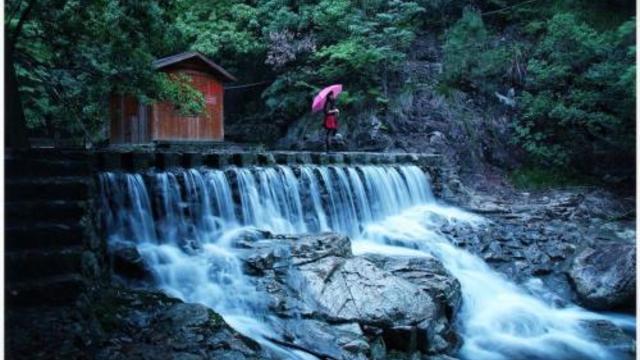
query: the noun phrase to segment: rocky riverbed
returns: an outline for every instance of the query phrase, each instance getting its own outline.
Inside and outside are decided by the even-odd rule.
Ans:
[[[635,203],[633,198],[625,197],[601,190],[581,188],[533,193],[523,192],[502,193],[497,196],[485,195],[475,195],[465,208],[473,212],[482,214],[491,221],[481,228],[468,226],[464,224],[446,224],[440,230],[456,239],[457,245],[480,256],[495,269],[520,283],[525,283],[533,277],[541,279],[562,300],[576,302],[593,310],[614,310],[633,311],[635,307],[635,261],[636,255],[635,237]]]
[[[232,245],[241,255],[242,265],[272,316],[269,320],[276,345],[290,351],[328,359],[454,359],[464,340],[460,337],[458,316],[463,300],[460,283],[437,258],[372,254],[354,255],[351,240],[345,236],[329,233],[317,235],[285,236],[259,231],[247,231],[234,237]],[[545,302],[561,307],[571,302],[596,311],[632,312],[635,307],[635,217],[633,200],[605,192],[585,189],[570,189],[534,193],[498,192],[494,195],[472,193],[461,206],[490,220],[473,226],[465,222],[443,221],[435,230],[449,237],[457,246],[481,257],[493,268]],[[184,303],[152,289],[153,269],[145,265],[135,248],[112,248],[115,285],[96,289],[63,312],[13,309],[8,315],[13,325],[35,329],[27,336],[8,335],[7,350],[17,358],[25,358],[174,359],[251,359],[280,358],[277,352],[234,331],[219,315],[203,305]],[[632,358],[636,350],[631,332],[609,321],[594,319],[584,324],[595,341],[617,351],[621,358]]]
[[[233,245],[242,255],[245,273],[249,274],[256,289],[263,294],[270,312],[277,317],[270,321],[284,346],[326,358],[384,358],[420,353],[424,357],[455,356],[462,343],[455,320],[462,301],[460,284],[435,257],[390,256],[375,254],[353,255],[350,239],[333,233],[311,236],[284,236],[256,231],[238,235]],[[618,311],[630,313],[635,307],[635,229],[633,200],[600,190],[578,188],[531,193],[506,190],[490,194],[469,192],[460,206],[489,220],[480,225],[454,221],[443,221],[436,230],[450,238],[459,247],[474,253],[507,278],[520,284],[528,292],[555,306],[577,303],[594,311]],[[630,333],[608,321],[594,320],[586,324],[596,341],[631,357],[635,351],[635,345]]]

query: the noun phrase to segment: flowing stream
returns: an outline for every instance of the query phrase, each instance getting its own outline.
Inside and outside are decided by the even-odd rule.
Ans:
[[[279,166],[259,168],[232,168],[225,170],[195,169],[147,174],[104,173],[100,175],[101,196],[110,247],[124,243],[134,243],[146,261],[154,269],[157,286],[168,294],[190,302],[204,303],[221,314],[232,327],[258,341],[282,358],[309,358],[309,354],[280,347],[266,340],[275,336],[269,328],[269,313],[261,297],[242,272],[242,264],[230,242],[243,229],[256,228],[278,234],[295,234],[334,231],[351,236],[354,254],[377,253],[388,255],[435,256],[461,283],[463,304],[457,318],[459,331],[464,341],[459,356],[465,359],[609,359],[615,356],[591,340],[587,331],[580,326],[583,320],[604,318],[574,305],[559,307],[534,296],[494,271],[479,258],[455,246],[438,229],[443,222],[455,221],[479,224],[487,221],[478,216],[439,204],[432,194],[427,176],[416,166]],[[634,326],[635,318],[610,318],[618,324]]]

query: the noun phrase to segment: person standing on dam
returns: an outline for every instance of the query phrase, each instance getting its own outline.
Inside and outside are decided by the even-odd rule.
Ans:
[[[338,127],[338,123],[337,119],[339,112],[335,105],[335,98],[332,91],[330,92],[327,97],[324,107],[324,121],[323,125],[326,131],[325,144],[325,148],[326,152],[330,151],[332,143],[332,138],[336,135]]]
[[[336,136],[338,127],[338,117],[339,111],[336,107],[336,99],[342,91],[342,84],[335,84],[324,88],[314,97],[312,104],[312,112],[318,112],[323,110],[324,116],[323,126],[326,130],[325,147],[326,152],[330,152],[333,137]]]

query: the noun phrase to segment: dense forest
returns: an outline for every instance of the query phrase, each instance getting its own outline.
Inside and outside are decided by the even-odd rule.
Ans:
[[[523,163],[591,172],[594,162],[611,162],[630,167],[635,151],[635,5],[632,1],[544,0],[411,0],[312,0],[126,1],[8,0],[5,6],[9,130],[19,134],[25,123],[30,135],[72,137],[96,144],[107,140],[108,93],[133,93],[146,102],[172,100],[195,112],[202,108],[203,98],[186,83],[171,81],[150,69],[152,59],[185,50],[197,50],[213,59],[239,78],[239,84],[255,84],[234,113],[227,116],[230,126],[239,122],[261,126],[263,139],[239,139],[274,144],[297,123],[308,117],[310,99],[321,86],[341,82],[347,90],[340,98],[346,123],[363,120],[354,114],[370,113],[383,119],[392,116],[403,94],[412,94],[424,84],[403,76],[409,60],[426,56],[438,68],[430,88],[445,100],[463,93],[478,109],[500,109],[508,118],[508,145],[520,150]],[[420,39],[433,39],[427,49],[419,49]],[[378,128],[392,134],[395,127],[382,123]]]

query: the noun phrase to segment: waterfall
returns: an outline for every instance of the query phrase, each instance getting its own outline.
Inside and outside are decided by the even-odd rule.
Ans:
[[[417,166],[310,166],[282,167],[231,168],[225,171],[204,168],[156,173],[147,175],[104,173],[100,175],[100,188],[109,243],[133,243],[155,273],[157,286],[169,294],[186,301],[203,303],[216,310],[236,329],[272,348],[284,358],[305,358],[304,354],[279,348],[262,339],[270,334],[268,323],[270,315],[260,296],[242,272],[241,262],[230,243],[235,234],[248,228],[256,228],[278,234],[297,234],[330,230],[351,236],[354,253],[378,253],[390,255],[436,256],[461,283],[463,304],[458,317],[459,327],[464,343],[459,355],[466,359],[495,359],[536,358],[573,359],[578,358],[605,359],[611,357],[604,348],[590,341],[579,322],[601,316],[574,306],[559,308],[536,298],[494,271],[479,258],[453,245],[445,235],[439,233],[437,224],[454,220],[478,225],[487,220],[478,216],[439,204],[432,194],[427,175]]]

